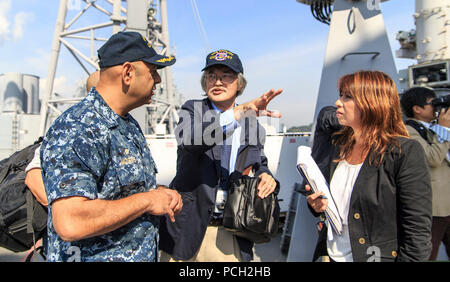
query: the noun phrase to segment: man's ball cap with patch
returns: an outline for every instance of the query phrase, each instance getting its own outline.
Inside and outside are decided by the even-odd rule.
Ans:
[[[99,64],[100,68],[104,68],[122,64],[126,62],[144,61],[157,66],[159,69],[174,64],[176,60],[173,56],[168,57],[157,54],[156,52],[146,38],[137,32],[118,32],[109,38],[109,39],[98,51]]]
[[[206,64],[202,71],[214,65],[224,65],[230,68],[237,73],[243,73],[243,67],[238,55],[227,50],[223,49],[220,50],[216,51],[215,51],[208,54],[206,58]]]

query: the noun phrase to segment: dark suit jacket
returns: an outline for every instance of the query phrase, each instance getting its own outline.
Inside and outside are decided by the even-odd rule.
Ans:
[[[176,137],[178,142],[177,161],[177,173],[170,186],[181,194],[183,201],[183,207],[181,213],[175,217],[175,223],[171,223],[166,217],[162,218],[160,229],[160,248],[177,259],[186,260],[192,258],[198,250],[204,237],[209,220],[214,209],[217,187],[220,175],[221,146],[219,146],[211,139],[215,138],[223,140],[227,137],[219,123],[219,114],[214,111],[208,98],[201,100],[189,100],[181,107],[179,124],[176,129]],[[264,172],[271,174],[267,167],[267,159],[263,153],[263,148],[265,133],[264,128],[257,123],[256,119],[246,119],[246,126],[242,127],[241,144],[238,154],[249,145],[249,151],[246,161],[246,166],[253,165],[256,176]],[[243,259],[247,261],[253,259],[252,245],[250,241],[237,237]]]
[[[320,110],[318,115],[315,129],[313,142],[311,150],[311,157],[315,160],[317,164],[320,169],[328,171],[331,154],[332,144],[331,140],[333,134],[342,128],[336,116],[337,107],[331,106],[326,106]],[[329,177],[326,174],[325,177]]]
[[[331,156],[332,146],[332,135],[336,132],[342,128],[337,119],[336,114],[337,107],[331,106],[326,106],[321,109],[317,117],[314,133],[313,141],[311,149],[311,156],[317,164],[327,180],[329,177],[329,165]],[[302,194],[302,195],[307,196],[312,193],[311,191],[307,192],[305,189],[305,185],[307,184],[306,179],[303,179],[302,186],[296,190]],[[314,213],[313,209],[307,204],[309,209]]]
[[[352,251],[354,261],[367,261],[375,255],[373,246],[379,248],[382,261],[423,261],[428,259],[431,249],[432,194],[430,175],[426,162],[424,151],[420,144],[414,140],[406,138],[399,138],[401,149],[395,148],[392,152],[387,152],[381,165],[377,167],[368,163],[368,157],[364,162],[354,185],[351,197],[348,218],[348,225]],[[319,256],[327,254],[326,238],[327,230],[325,225],[320,234],[313,260],[315,261]],[[337,163],[331,160],[329,175],[333,176]],[[334,147],[332,159],[338,159],[338,151]]]

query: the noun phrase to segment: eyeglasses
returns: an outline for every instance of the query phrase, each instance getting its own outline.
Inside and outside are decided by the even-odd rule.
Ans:
[[[206,75],[206,81],[211,84],[216,82],[219,77],[222,82],[227,84],[231,83],[236,79],[236,75],[231,73],[225,73],[221,76],[220,77],[218,76],[214,73],[209,73],[207,74]]]

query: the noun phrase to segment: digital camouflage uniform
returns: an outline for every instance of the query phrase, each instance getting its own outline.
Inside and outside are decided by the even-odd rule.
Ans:
[[[139,125],[128,113],[125,119],[113,112],[93,87],[87,97],[63,113],[53,124],[46,135],[41,147],[42,172],[49,202],[48,233],[48,261],[155,261],[157,256],[158,234],[158,218],[149,214],[145,214],[124,226],[116,230],[106,234],[73,242],[65,242],[56,233],[52,223],[52,202],[60,198],[78,196],[94,199],[116,200],[138,193],[147,191],[156,188],[156,167]]]

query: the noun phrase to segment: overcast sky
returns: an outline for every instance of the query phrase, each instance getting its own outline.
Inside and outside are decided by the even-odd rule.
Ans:
[[[312,122],[328,35],[329,26],[315,20],[311,14],[309,7],[294,0],[195,0],[167,0],[168,8],[169,30],[171,45],[177,57],[177,62],[172,69],[176,87],[185,99],[200,98],[202,93],[199,81],[206,54],[211,51],[223,48],[239,54],[244,66],[244,73],[248,80],[248,86],[239,102],[254,98],[272,88],[284,88],[284,93],[272,101],[271,109],[280,110],[283,114],[282,122],[288,126],[305,125]],[[41,91],[47,77],[51,46],[58,10],[59,0],[0,0],[0,73],[18,72],[40,76]],[[400,47],[394,36],[398,30],[413,30],[414,0],[393,0],[380,4],[393,53]],[[55,87],[56,92],[69,96],[87,76],[66,49],[62,47],[56,76]],[[79,21],[79,27],[108,21],[107,17],[94,10]],[[77,14],[87,4],[80,0],[71,0],[66,22]],[[402,69],[416,62],[412,60],[396,59],[397,69]],[[194,14],[192,3],[196,3],[204,29],[203,33]],[[98,4],[110,10],[111,5],[104,0],[97,0]],[[110,34],[112,29],[105,29],[102,34]]]

